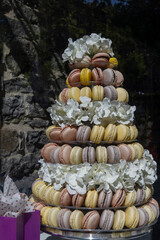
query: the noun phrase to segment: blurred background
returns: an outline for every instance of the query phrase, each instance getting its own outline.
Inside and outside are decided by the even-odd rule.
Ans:
[[[38,161],[41,156],[40,151],[44,144],[48,142],[45,134],[45,130],[51,123],[47,108],[53,103],[59,92],[65,85],[65,81],[69,71],[68,65],[63,63],[61,55],[68,44],[68,38],[76,39],[92,33],[101,33],[102,37],[109,38],[112,40],[113,51],[119,62],[118,70],[122,72],[124,76],[124,87],[128,90],[130,97],[129,104],[137,107],[135,118],[135,122],[139,130],[139,142],[153,154],[158,166],[158,177],[160,173],[159,159],[160,153],[160,133],[160,71],[160,40],[159,35],[160,1],[152,0],[121,0],[117,1],[105,0],[95,0],[91,1],[79,0],[37,0],[1,0],[0,5],[0,70],[1,82],[0,86],[1,136],[0,144],[1,152],[1,168],[0,185],[2,189],[4,176],[7,174],[15,180],[20,190],[30,195],[32,181],[36,178],[39,165]],[[155,192],[154,197],[160,202],[160,190],[159,192],[160,176],[154,185]],[[154,239],[159,239],[159,224],[155,225],[153,235]]]

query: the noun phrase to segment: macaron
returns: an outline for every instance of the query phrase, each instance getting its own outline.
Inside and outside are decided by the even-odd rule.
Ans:
[[[113,57],[110,57],[109,62],[108,68],[117,68],[118,66],[118,62],[117,58]]]
[[[83,162],[87,162],[91,164],[94,164],[96,159],[96,152],[94,147],[88,146],[84,148],[83,147],[82,154],[82,160]]]
[[[151,209],[153,208],[148,205],[146,204],[141,207],[144,208],[147,212],[149,216],[149,220],[148,224],[150,224],[154,221],[156,217],[153,209]]]
[[[99,227],[104,230],[110,230],[112,228],[114,219],[114,212],[110,210],[104,210],[101,215],[100,220]]]
[[[124,228],[125,220],[125,212],[121,210],[116,210],[114,215],[114,219],[112,229],[115,230],[122,230]]]
[[[91,98],[92,97],[92,93],[91,88],[87,87],[84,87],[80,89],[80,97],[86,97]]]
[[[109,54],[105,53],[99,53],[95,54],[92,58],[91,62],[91,66],[94,67],[106,68],[108,66],[110,57]]]
[[[136,142],[137,143],[133,143],[133,146],[137,149],[138,155],[138,159],[141,159],[143,155],[144,151],[144,149],[142,145],[140,143]]]
[[[41,211],[41,223],[45,225],[48,225],[48,221],[47,218],[48,212],[51,211],[49,210],[53,208],[49,206],[45,206],[47,207],[43,207]]]
[[[118,94],[114,86],[110,85],[109,86],[105,86],[104,89],[104,98],[107,98],[111,100],[111,101],[119,99],[118,98]]]
[[[126,208],[125,213],[125,226],[128,228],[132,229],[136,228],[139,222],[139,212],[135,206],[131,206],[131,207]]]
[[[109,123],[105,129],[104,134],[103,141],[111,143],[112,142],[115,140],[117,132],[117,126],[113,124],[110,123],[110,125]]]
[[[75,69],[71,71],[68,77],[68,82],[70,86],[75,87],[79,87],[81,85],[80,82],[80,78],[81,70],[79,69]]]
[[[45,206],[45,204],[41,202],[35,202],[34,205],[34,209],[37,210],[41,211]]]
[[[48,212],[47,217],[47,221],[49,226],[56,227],[57,228],[58,227],[57,220],[57,216],[59,212],[61,209],[60,207],[55,207],[51,208]]]
[[[61,148],[62,147],[58,146],[57,147],[52,149],[50,153],[50,161],[53,163],[60,163],[59,152]]]
[[[85,229],[96,229],[98,227],[100,220],[100,216],[98,212],[99,211],[94,210],[92,211],[90,211],[84,215],[82,222],[82,228]]]
[[[123,75],[120,71],[116,70],[114,70],[114,72],[116,76],[116,83],[114,85],[115,87],[119,87],[123,84],[124,80],[124,76]]]
[[[73,195],[72,200],[72,205],[75,207],[81,207],[83,204],[85,200],[86,196],[86,194],[80,195],[82,194],[77,193]]]
[[[113,207],[118,207],[122,206],[124,202],[126,197],[126,193],[124,189],[118,189],[114,194],[112,198],[111,205]]]
[[[62,128],[60,135],[60,137],[61,141],[68,142],[77,140],[76,139],[77,131],[77,127],[66,125],[66,126]]]
[[[74,146],[71,151],[70,154],[70,163],[75,165],[78,164],[82,163],[82,148],[78,146]]]
[[[59,101],[62,102],[67,103],[68,98],[68,94],[69,88],[64,88],[60,94],[59,97]]]
[[[146,226],[149,222],[149,216],[147,212],[144,208],[139,207],[138,209],[137,207],[137,209],[139,213],[139,219],[138,226],[136,227],[141,227]]]
[[[70,206],[72,202],[72,197],[69,193],[67,189],[68,188],[64,188],[60,193],[59,198],[60,205],[65,206]]]
[[[110,68],[105,69],[102,73],[103,79],[103,83],[105,86],[112,85],[116,82],[115,81],[116,76],[114,70]]]
[[[126,160],[128,162],[132,161],[132,151],[131,150],[127,144],[119,144],[118,147],[120,150],[121,154],[121,158]]]
[[[62,145],[59,151],[59,158],[61,163],[64,164],[70,164],[70,156],[72,148],[70,145],[66,144],[65,144],[63,145]]]
[[[151,197],[153,194],[153,190],[154,192],[152,185],[147,185],[145,188],[145,200],[143,201],[148,201]]]
[[[99,192],[98,201],[98,207],[101,208],[108,208],[110,206],[113,195],[113,192],[112,191],[105,193],[102,189],[100,193]]]
[[[57,126],[53,127],[54,126],[50,127],[47,129],[48,133],[48,138],[53,141],[60,141],[60,135],[62,128],[60,127],[55,127]]]
[[[35,183],[34,184],[32,187],[32,193],[33,193],[35,197],[39,198],[39,190],[43,185],[46,186],[45,182],[41,180]]]
[[[159,209],[155,206],[157,205],[155,205],[150,202],[148,202],[147,205],[151,207],[154,213],[155,218],[158,218],[159,214]]]
[[[107,148],[103,146],[99,146],[97,147],[96,148],[96,159],[98,163],[107,163]]]
[[[70,211],[72,210],[66,209],[62,209],[58,212],[57,219],[57,224],[59,228],[69,229],[71,228],[70,223],[70,216],[72,212]]]
[[[151,203],[155,205],[158,211],[158,215],[157,218],[159,215],[159,205],[157,201],[153,198],[152,197],[149,201],[149,203]]]
[[[79,101],[80,93],[80,89],[77,87],[73,87],[69,89],[68,92],[68,99],[73,99],[77,101],[78,103]]]
[[[46,130],[46,135],[49,140],[50,138],[49,134],[52,129],[56,127],[55,125],[53,125],[49,126]]]
[[[138,130],[136,126],[135,125],[131,125],[129,126],[130,132],[130,140],[135,140],[138,136]]]
[[[83,125],[79,127],[78,126],[78,130],[76,136],[76,141],[82,143],[86,143],[89,139],[91,132],[91,130],[90,126]]]
[[[104,97],[104,88],[102,86],[98,85],[97,85],[93,87],[92,90],[92,97],[93,101],[102,101]]]
[[[49,196],[49,200],[48,200],[50,204],[55,205],[60,205],[60,195],[61,191],[58,191],[53,188],[53,189],[50,194]]]
[[[45,144],[41,150],[41,154],[43,158],[46,162],[51,162],[50,157],[50,153],[52,150],[52,149],[57,147],[58,145],[54,143],[49,143]]]
[[[119,163],[121,158],[121,152],[119,148],[117,147],[119,146],[111,145],[107,147],[107,153],[108,163],[112,164],[117,163]]]
[[[123,102],[128,103],[129,99],[129,95],[127,91],[123,88],[121,87],[117,87],[119,88],[116,88],[118,95],[118,99],[116,99],[120,102]]]
[[[54,186],[47,186],[46,190],[45,188],[44,198],[44,202],[49,203],[50,203],[50,196],[53,190],[54,190],[53,187]]]
[[[101,68],[97,67],[95,68],[93,68],[92,71],[92,76],[91,74],[92,78],[92,82],[93,80],[96,85],[104,83],[103,82],[103,76]]]
[[[145,189],[141,188],[138,188],[136,191],[136,200],[135,204],[140,204],[144,202],[145,200]]]
[[[132,153],[132,161],[138,158],[138,152],[136,148],[136,146],[135,148],[133,144],[128,144],[128,146],[130,149]]]
[[[123,206],[128,207],[134,205],[134,204],[136,200],[136,191],[134,190],[130,192],[128,192],[126,193],[125,202],[124,200]]]
[[[95,208],[97,206],[98,200],[98,194],[97,190],[89,190],[86,195],[85,204],[86,207],[89,208]]]
[[[94,125],[91,131],[90,137],[90,141],[93,143],[99,144],[102,140],[104,136],[104,127],[102,126]]]
[[[119,141],[124,141],[128,140],[129,134],[130,133],[129,128],[127,125],[120,124],[118,125],[117,126],[117,131],[116,140]]]
[[[91,70],[88,68],[84,68],[81,70],[80,77],[80,81],[82,85],[90,85],[91,79]]]
[[[42,185],[39,189],[38,198],[43,201],[45,201],[45,192],[48,187],[48,185]]]
[[[70,225],[72,229],[81,229],[82,227],[82,223],[84,216],[83,212],[79,210],[75,210],[71,213],[70,218]]]

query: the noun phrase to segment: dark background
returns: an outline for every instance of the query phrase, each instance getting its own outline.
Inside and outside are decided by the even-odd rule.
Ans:
[[[160,148],[159,149],[160,141],[160,113],[159,109],[160,99],[160,45],[159,30],[160,8],[160,1],[150,0],[125,0],[116,1],[104,0],[100,1],[68,0],[44,0],[30,0],[14,1],[14,6],[10,0],[0,2],[0,41],[0,58],[2,58],[2,43],[6,42],[10,39],[11,33],[5,14],[9,8],[20,14],[20,9],[18,4],[21,2],[33,9],[37,17],[40,30],[40,41],[37,40],[37,36],[33,33],[28,36],[34,44],[38,53],[38,59],[27,59],[25,53],[17,54],[17,49],[13,54],[21,67],[21,71],[29,78],[33,77],[34,72],[39,72],[39,77],[47,84],[53,79],[52,58],[55,53],[61,58],[61,55],[68,44],[68,38],[70,37],[74,40],[81,37],[86,34],[89,35],[93,32],[102,34],[102,37],[111,38],[113,50],[119,62],[118,70],[122,72],[125,78],[124,87],[129,91],[130,99],[129,105],[136,105],[137,109],[136,114],[136,124],[139,129],[139,140],[145,147],[149,149],[157,162],[158,168],[158,179],[154,185],[155,192],[154,197],[160,202],[160,192],[159,188],[160,182],[160,168],[159,164]],[[160,229],[158,222],[153,230],[153,239],[159,239]],[[67,64],[64,64],[66,76],[69,72]],[[0,70],[2,75],[5,68],[1,63]],[[54,86],[58,91],[60,87],[56,81]]]

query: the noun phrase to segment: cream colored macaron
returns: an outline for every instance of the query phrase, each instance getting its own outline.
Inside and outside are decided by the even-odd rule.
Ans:
[[[75,210],[71,213],[70,218],[70,225],[72,229],[81,229],[82,227],[82,222],[84,215],[82,211],[78,210]]]
[[[53,227],[58,227],[57,222],[57,216],[59,212],[61,209],[60,207],[55,207],[51,208],[48,212],[47,217],[48,226],[49,225]]]

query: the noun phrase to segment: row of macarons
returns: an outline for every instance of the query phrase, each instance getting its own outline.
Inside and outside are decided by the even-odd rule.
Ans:
[[[105,127],[97,125],[95,125],[91,128],[90,126],[86,125],[82,125],[78,127],[76,126],[71,126],[67,125],[63,127],[58,127],[54,125],[50,126],[46,129],[46,134],[49,140],[57,142],[59,141],[66,142],[72,142],[87,143],[87,141],[91,141],[92,143],[99,144],[103,141],[107,143],[111,143],[115,141],[119,142],[124,141],[132,141],[137,139],[138,135],[138,130],[136,126],[134,125],[128,125],[120,124],[116,125],[110,123]]]
[[[94,101],[101,101],[105,98],[107,98],[111,100],[111,101],[116,100],[120,102],[128,103],[129,99],[129,95],[126,89],[125,89],[121,87],[115,88],[115,87],[111,85],[103,87],[104,86],[95,86],[91,89],[90,87],[82,87],[81,89],[77,87],[68,88],[64,88],[59,95],[58,99],[61,102],[67,103],[68,99],[73,99],[80,103],[81,99],[80,97],[86,97],[90,98]]]
[[[88,68],[83,68],[82,70],[78,69],[75,69],[71,71],[66,80],[67,85],[70,87],[79,87],[83,85],[87,86],[91,84],[92,83],[98,85],[103,85],[105,86],[112,85],[116,87],[122,86],[123,82],[124,82],[124,78],[123,74],[119,71],[108,68],[102,71],[102,69],[98,67],[94,68],[92,70]]]
[[[45,202],[45,203],[57,206],[72,206],[78,208],[82,207],[89,208],[105,208],[105,209],[110,207],[115,208],[132,206],[133,205],[142,204],[150,199],[153,194],[154,191],[152,185],[148,185],[145,189],[137,187],[137,188],[130,192],[127,192],[123,189],[119,189],[114,192],[112,191],[106,193],[102,189],[99,193],[96,189],[92,190],[88,190],[86,194],[81,194],[77,193],[72,195],[68,192],[67,188],[64,188],[60,190],[55,190],[53,186],[47,184],[47,183],[40,179],[39,179],[32,183],[32,192],[35,197],[41,201]]]
[[[91,58],[87,55],[86,55],[82,58],[80,62],[72,63],[74,64],[69,63],[69,67],[72,69],[79,68],[77,69],[88,68],[92,68],[96,67],[105,68],[117,68],[118,64],[118,62],[117,58],[113,57],[112,57],[107,53],[106,53],[100,52],[102,53],[97,53]]]
[[[79,146],[75,146],[73,147],[68,144],[64,144],[60,146],[59,145],[55,143],[51,143],[45,144],[41,151],[41,154],[43,158],[46,162],[49,162],[54,164],[58,163],[65,164],[74,164],[74,165],[83,163],[87,162],[91,164],[94,164],[95,162],[102,163],[107,163],[112,164],[119,163],[121,159],[124,159],[128,162],[133,161],[136,159],[141,159],[143,155],[144,151],[143,147],[140,143],[136,142],[135,143],[127,144],[122,143],[116,146],[114,145],[110,145],[106,147],[104,146],[96,146],[98,147],[87,146],[83,148]]]
[[[101,214],[98,210],[93,210],[86,212],[77,209],[72,211],[70,209],[57,207],[43,206],[41,210],[41,223],[44,225],[62,229],[90,229],[113,230],[120,230],[128,228],[133,229],[144,226],[149,225],[157,219],[159,215],[159,206],[156,200],[152,198],[148,203],[143,205],[140,207],[131,206],[126,208],[125,210],[115,210],[105,209]]]

